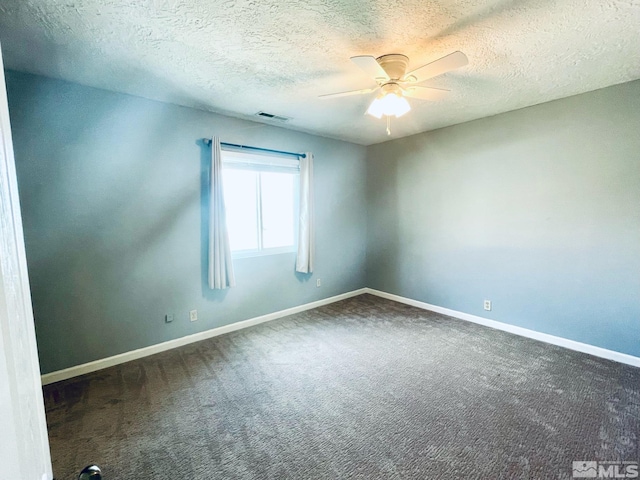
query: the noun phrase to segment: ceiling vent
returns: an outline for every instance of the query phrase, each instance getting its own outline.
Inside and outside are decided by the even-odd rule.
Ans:
[[[286,122],[290,120],[292,118],[288,117],[282,116],[261,111],[255,114],[258,117],[265,119],[281,122]]]

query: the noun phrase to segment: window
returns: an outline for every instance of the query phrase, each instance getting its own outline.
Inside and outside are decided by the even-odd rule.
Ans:
[[[224,192],[227,223],[231,250],[235,257],[262,255],[295,251],[295,246],[297,231],[297,216],[299,188],[299,161],[292,159],[222,150]]]

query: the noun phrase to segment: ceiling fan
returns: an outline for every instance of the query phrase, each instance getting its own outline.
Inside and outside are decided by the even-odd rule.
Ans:
[[[425,81],[468,64],[468,59],[464,53],[457,51],[406,73],[409,60],[407,56],[400,54],[388,54],[376,58],[372,56],[355,56],[350,59],[364,71],[375,79],[377,87],[323,95],[319,97],[325,99],[372,93],[380,89],[380,93],[371,103],[366,113],[377,118],[387,117],[387,134],[390,135],[390,116],[400,117],[409,111],[411,107],[405,97],[409,97],[433,101],[440,100],[448,94],[449,90],[425,86],[419,84]]]

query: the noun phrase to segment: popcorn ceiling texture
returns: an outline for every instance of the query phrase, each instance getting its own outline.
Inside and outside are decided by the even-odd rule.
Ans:
[[[224,1],[196,0],[0,0],[0,38],[5,58],[5,67],[248,119],[260,110],[293,118],[286,127],[367,145],[388,140],[383,121],[363,115],[374,94],[328,100],[317,99],[318,95],[373,86],[374,82],[349,61],[350,56],[402,53],[410,57],[410,70],[459,49],[469,56],[470,65],[429,81],[428,85],[452,90],[449,97],[436,103],[411,99],[412,112],[392,122],[393,138],[455,124],[640,78],[640,0],[502,0],[377,1],[365,0],[256,0]]]

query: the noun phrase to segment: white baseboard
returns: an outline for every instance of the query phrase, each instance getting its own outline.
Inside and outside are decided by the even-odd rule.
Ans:
[[[64,380],[144,357],[217,336],[242,329],[297,313],[315,308],[366,293],[367,289],[363,288],[324,299],[238,322],[168,341],[116,355],[42,375],[41,380],[43,385],[49,384]]]
[[[573,350],[629,365],[636,367],[640,367],[640,358],[630,355],[583,343],[548,334],[543,333],[489,319],[426,303],[400,296],[369,288],[365,288],[365,292],[377,296],[423,309],[439,313],[456,318],[518,335]]]
[[[364,288],[335,296],[238,322],[161,343],[42,375],[41,380],[43,385],[49,384],[99,370],[217,336],[329,304],[366,293],[427,310],[540,341],[640,368],[640,358],[630,355],[551,335],[461,312],[369,288]]]

